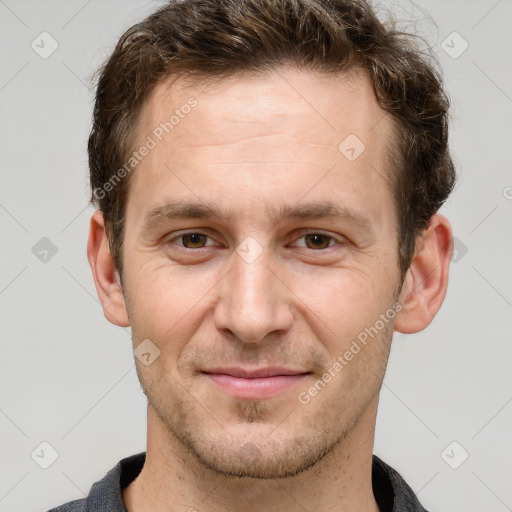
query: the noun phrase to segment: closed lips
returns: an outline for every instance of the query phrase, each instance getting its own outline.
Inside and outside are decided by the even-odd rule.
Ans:
[[[253,370],[251,370],[240,368],[234,368],[216,368],[203,371],[203,373],[222,375],[228,375],[234,377],[250,379],[280,376],[284,376],[299,375],[309,373],[303,371],[277,367],[270,367]]]

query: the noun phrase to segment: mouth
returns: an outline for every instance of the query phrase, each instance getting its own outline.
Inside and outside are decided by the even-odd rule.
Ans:
[[[272,397],[290,390],[299,382],[312,373],[287,368],[273,367],[262,368],[254,370],[250,370],[237,367],[229,368],[216,368],[200,372],[219,389],[232,396],[238,398],[262,399]]]

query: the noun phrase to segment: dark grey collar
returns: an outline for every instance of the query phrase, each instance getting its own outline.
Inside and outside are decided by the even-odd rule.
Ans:
[[[127,512],[122,499],[122,490],[130,484],[140,473],[144,464],[146,453],[142,452],[123,459],[100,480],[93,485],[88,497],[80,500],[73,501],[53,509],[47,512]],[[381,512],[428,512],[420,503],[412,490],[399,473],[373,454],[372,471],[372,484],[374,495]]]

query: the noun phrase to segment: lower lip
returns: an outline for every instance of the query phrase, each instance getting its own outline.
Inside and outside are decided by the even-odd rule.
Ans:
[[[241,378],[223,374],[216,374],[204,373],[207,377],[223,390],[235,397],[240,398],[262,399],[271,397],[283,392],[291,389],[301,380],[309,374],[287,375],[282,375],[260,378]]]

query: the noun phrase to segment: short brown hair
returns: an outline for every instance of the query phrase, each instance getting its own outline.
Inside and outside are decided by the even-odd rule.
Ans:
[[[402,282],[414,254],[416,239],[452,191],[456,179],[454,166],[448,150],[448,118],[449,98],[443,88],[440,74],[431,62],[431,56],[417,49],[413,36],[396,30],[392,22],[386,28],[366,0],[185,0],[171,1],[123,34],[110,57],[99,70],[93,125],[88,144],[92,203],[103,212],[110,249],[121,277],[125,207],[131,174],[105,192],[104,186],[126,162],[135,142],[137,124],[143,107],[157,84],[166,78],[181,74],[199,77],[221,77],[236,73],[264,70],[287,64],[332,75],[355,70],[364,70],[371,81],[378,103],[390,115],[395,127],[387,154],[398,222],[398,258]]]

